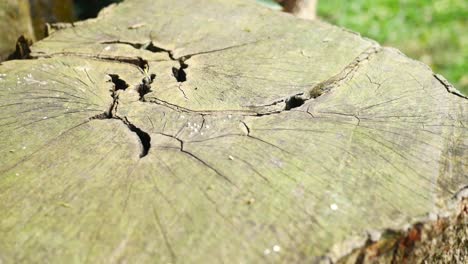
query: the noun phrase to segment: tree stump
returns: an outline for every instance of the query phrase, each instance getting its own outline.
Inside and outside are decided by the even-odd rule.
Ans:
[[[0,69],[0,196],[0,263],[65,262],[155,263],[286,263],[400,261],[421,260],[429,256],[464,262],[467,253],[466,186],[468,182],[467,98],[423,64],[347,30],[318,21],[306,21],[256,5],[253,1],[173,1],[133,0],[108,8],[95,19],[63,27],[31,47],[31,59],[2,62]]]

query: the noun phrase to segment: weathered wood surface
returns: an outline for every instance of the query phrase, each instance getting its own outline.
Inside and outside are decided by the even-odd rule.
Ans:
[[[99,18],[57,31],[32,47],[33,60],[3,62],[0,70],[0,263],[33,262],[111,262],[206,263],[309,262],[343,257],[354,247],[362,246],[369,232],[373,234],[388,229],[399,230],[432,214],[448,213],[452,198],[468,181],[467,99],[426,66],[358,35],[319,21],[305,21],[255,5],[252,1],[171,1],[133,0],[108,9]]]

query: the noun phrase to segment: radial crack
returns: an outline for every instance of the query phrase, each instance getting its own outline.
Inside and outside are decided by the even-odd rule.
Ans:
[[[445,87],[448,92],[462,98],[467,99],[468,99],[468,96],[467,96],[463,94],[459,91],[451,84],[441,75],[437,74],[433,74],[434,77]]]
[[[185,93],[181,86],[181,84],[178,85],[178,90],[182,93],[184,98],[187,100],[188,100],[188,98]]]
[[[129,129],[131,131],[137,135],[140,141],[142,149],[139,157],[141,158],[145,157],[148,153],[151,147],[151,138],[149,134],[137,127],[128,120],[127,117],[120,117],[116,116],[115,119],[121,120]]]
[[[191,56],[186,56],[179,58],[174,58],[172,51],[167,49],[156,46],[154,44],[152,41],[150,41],[146,43],[136,43],[117,40],[113,40],[115,41],[109,41],[101,42],[101,44],[119,44],[128,45],[136,49],[145,50],[155,53],[167,53],[168,57],[172,60],[175,61],[179,60],[180,61],[184,61],[184,60],[189,58]]]
[[[31,54],[31,59],[46,58],[51,58],[54,56],[73,56],[92,59],[103,61],[111,62],[124,63],[133,65],[137,67],[141,71],[147,67],[148,63],[149,62],[140,57],[131,57],[119,56],[101,55],[97,55],[75,52],[60,52],[45,54],[42,52],[36,52]]]
[[[248,136],[250,136],[250,129],[248,125],[243,121],[240,121],[243,126],[244,130],[245,130],[244,133]]]
[[[237,48],[257,43],[263,40],[261,40],[229,46],[217,49],[207,51],[203,51],[191,54],[184,55],[180,57],[176,58],[174,55],[172,50],[167,49],[156,46],[152,41],[145,43],[138,43],[116,40],[111,41],[105,41],[100,44],[119,44],[128,45],[136,49],[147,50],[156,53],[164,52],[167,53],[169,58],[174,61],[178,61],[180,65],[179,67],[173,67],[172,70],[174,78],[179,82],[185,82],[187,79],[187,74],[185,70],[189,65],[185,62],[193,56],[223,51]]]
[[[124,125],[126,125],[129,130],[137,135],[139,139],[141,146],[141,151],[139,157],[142,158],[146,156],[148,154],[151,147],[151,138],[149,134],[138,127],[137,127],[128,120],[127,117],[113,116],[109,116],[105,113],[104,113],[97,115],[90,118],[88,119],[93,120],[93,119],[104,120],[113,119],[121,121]]]
[[[154,45],[152,41],[142,44],[143,43],[135,43],[117,40],[115,41],[109,41],[101,42],[101,44],[119,44],[128,45],[136,49],[146,50],[154,53],[158,53],[162,52],[167,53],[169,58],[174,61],[178,61],[180,66],[178,67],[172,67],[172,72],[175,79],[179,82],[185,82],[187,79],[187,75],[184,69],[188,68],[188,64],[185,63],[186,60],[190,59],[191,55],[183,56],[179,58],[174,58],[172,51],[167,49],[162,48]]]
[[[368,48],[360,54],[349,64],[339,73],[331,78],[316,85],[309,91],[307,95],[307,99],[316,98],[327,92],[333,88],[339,86],[343,83],[351,79],[364,62],[369,60],[373,55],[381,51],[383,49],[377,45],[373,45]]]
[[[151,138],[149,134],[137,127],[128,120],[127,117],[121,117],[116,114],[117,110],[119,96],[118,91],[121,90],[125,90],[130,86],[122,79],[120,79],[119,75],[115,74],[109,74],[110,80],[113,84],[113,88],[110,90],[112,99],[112,102],[108,110],[103,113],[94,116],[88,119],[90,120],[97,119],[101,120],[108,119],[114,119],[119,120],[128,127],[128,129],[137,135],[139,139],[141,146],[141,152],[139,156],[141,158],[145,157],[148,153],[151,146]],[[143,83],[145,83],[144,78]]]
[[[129,86],[124,80],[120,79],[119,75],[115,74],[109,74],[108,76],[112,79],[110,80],[113,84],[113,89],[111,89],[111,96],[113,100],[108,110],[104,113],[105,117],[110,118],[112,118],[117,110],[119,94],[118,93],[119,90],[126,90]]]
[[[381,51],[383,49],[377,45],[372,45],[360,54],[349,64],[340,72],[332,77],[314,86],[308,91],[305,93],[301,93],[293,95],[284,100],[285,105],[284,110],[290,110],[299,107],[304,104],[308,100],[316,98],[329,91],[333,88],[339,86],[343,83],[352,79],[357,70],[359,69],[364,61],[368,61],[373,55]]]
[[[233,181],[230,178],[223,174],[217,169],[196,155],[185,149],[185,142],[181,139],[176,136],[169,134],[158,132],[157,134],[174,139],[179,142],[180,146],[179,148],[180,152],[181,152],[191,157],[199,162],[205,166],[232,185],[237,187]]]
[[[113,41],[105,41],[100,43],[103,44],[118,44],[129,45],[134,48],[137,49],[141,49],[150,51],[155,53],[160,52],[168,52],[167,50],[156,46],[151,41],[146,43],[135,43],[117,40]]]
[[[250,45],[258,43],[262,41],[264,41],[264,39],[260,39],[260,40],[253,41],[225,47],[222,48],[205,51],[203,51],[186,55],[185,55],[180,58],[184,58],[187,59],[194,56],[212,53],[224,51],[232,49],[234,49]],[[173,57],[172,56],[173,60],[177,60],[177,59]]]

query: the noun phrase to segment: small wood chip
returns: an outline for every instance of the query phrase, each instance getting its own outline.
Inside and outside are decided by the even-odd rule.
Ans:
[[[137,29],[146,25],[146,23],[138,23],[133,25],[132,25],[127,28],[129,29]]]

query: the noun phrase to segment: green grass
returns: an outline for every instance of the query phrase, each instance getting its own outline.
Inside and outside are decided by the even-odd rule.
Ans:
[[[458,89],[468,95],[468,1],[464,0],[357,0],[350,1],[340,0],[319,0],[318,11],[318,16],[324,20],[360,33],[364,36],[374,39],[386,46],[396,47],[409,56],[428,64],[434,71],[443,75]]]

